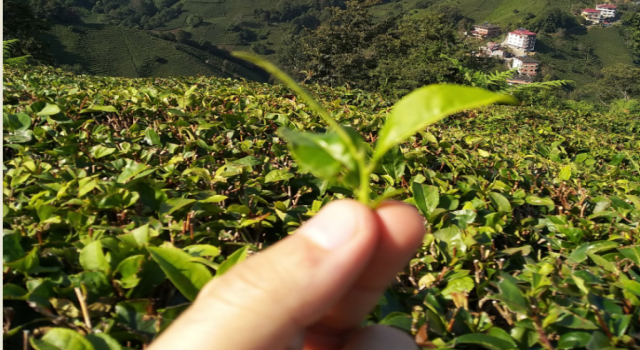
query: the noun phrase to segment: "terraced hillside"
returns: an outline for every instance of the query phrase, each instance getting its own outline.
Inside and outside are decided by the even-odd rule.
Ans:
[[[50,45],[55,59],[61,64],[80,64],[85,71],[91,74],[127,77],[158,77],[202,75],[206,76],[246,78],[252,80],[263,81],[264,77],[251,70],[217,56],[212,55],[188,46],[156,38],[143,31],[122,27],[98,24],[86,24],[88,25],[66,26],[56,25],[44,38]]]

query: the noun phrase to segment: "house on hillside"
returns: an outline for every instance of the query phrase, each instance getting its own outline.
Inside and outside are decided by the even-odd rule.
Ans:
[[[530,76],[524,75],[519,75],[512,78],[509,78],[506,80],[509,85],[523,85],[530,84],[534,81],[533,80]]]
[[[489,38],[494,37],[500,35],[500,27],[497,25],[491,24],[487,22],[483,22],[485,23],[478,25],[474,25],[474,29],[471,33],[472,36],[480,38]]]
[[[586,20],[592,24],[599,23],[602,19],[602,14],[600,10],[589,8],[587,8],[582,10],[581,14]]]
[[[532,58],[525,56],[520,57],[513,58],[512,64],[512,68],[517,69],[519,74],[529,76],[536,76],[540,63],[536,60]]]
[[[524,50],[526,52],[534,51],[535,47],[536,40],[537,34],[532,32],[522,28],[508,33],[507,44],[514,47]]]
[[[599,10],[601,13],[601,17],[604,18],[615,18],[616,16],[617,6],[608,4],[601,4],[596,6],[596,10]]]

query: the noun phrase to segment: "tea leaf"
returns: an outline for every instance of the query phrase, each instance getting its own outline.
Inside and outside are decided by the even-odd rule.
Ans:
[[[339,174],[343,167],[353,171],[357,167],[356,162],[348,151],[348,147],[337,134],[333,133],[323,134],[317,134],[296,132],[286,128],[280,128],[278,132],[288,143],[289,148],[294,157],[302,167],[310,171],[321,178],[330,179]]]
[[[165,273],[169,279],[186,298],[192,301],[194,300],[202,287],[213,277],[207,268],[200,264],[190,262],[192,256],[179,249],[172,248],[148,247],[148,249],[152,257],[158,264]]]
[[[373,156],[373,160],[377,161],[392,147],[404,141],[415,133],[453,113],[467,109],[471,109],[496,103],[507,103],[514,104],[518,102],[511,96],[495,94],[482,89],[469,87],[449,85],[430,85],[414,91],[409,94],[396,103],[386,120],[384,127],[379,131],[379,136]]]
[[[40,340],[33,337],[30,339],[31,345],[35,350],[95,350],[91,343],[80,334],[72,330],[64,328],[51,328]]]
[[[220,266],[217,271],[216,277],[221,275],[225,273],[237,264],[245,260],[247,256],[249,247],[245,246],[237,250],[226,259]]]
[[[493,336],[477,333],[472,334],[467,334],[460,336],[455,339],[455,344],[472,344],[484,347],[484,348],[492,350],[507,350],[516,348],[510,343],[502,339]]]

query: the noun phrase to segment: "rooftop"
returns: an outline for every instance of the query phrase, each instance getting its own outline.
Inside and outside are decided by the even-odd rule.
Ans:
[[[538,63],[540,62],[530,57],[526,56],[518,57],[518,59],[524,63]]]
[[[536,33],[523,29],[519,29],[517,30],[512,31],[508,34],[525,35],[537,35]]]
[[[613,5],[605,4],[599,4],[601,5],[597,5],[596,8],[611,9],[617,9],[617,6]]]
[[[489,29],[494,28],[498,28],[499,30],[500,26],[499,25],[491,24],[487,22],[482,23],[484,24],[476,24],[475,27],[485,28]]]
[[[590,8],[585,8],[587,9],[583,9],[582,12],[593,13],[600,13],[600,10],[598,10]]]

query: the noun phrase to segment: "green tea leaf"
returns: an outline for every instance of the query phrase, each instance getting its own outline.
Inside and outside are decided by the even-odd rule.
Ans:
[[[278,130],[279,135],[287,141],[290,151],[294,157],[302,167],[310,171],[319,177],[326,179],[330,179],[339,174],[343,167],[352,170],[356,169],[356,162],[348,151],[348,148],[337,134],[333,133],[323,134],[303,133],[284,128]]]
[[[81,266],[83,267],[85,271],[102,271],[106,273],[110,270],[110,266],[103,251],[102,252],[103,247],[100,241],[95,241],[86,245],[80,252],[80,257],[79,257]]]
[[[567,181],[570,180],[572,174],[570,165],[565,165],[561,170],[559,174],[559,179],[563,181]]]
[[[25,257],[26,253],[20,244],[21,238],[20,234],[15,233],[13,234],[4,234],[2,238],[3,239],[3,243],[2,247],[3,251],[3,262],[9,262],[18,260]]]
[[[530,195],[525,198],[526,203],[537,206],[555,206],[555,204],[551,198],[545,197],[539,197],[531,195]]]
[[[194,263],[190,261],[192,256],[181,250],[176,248],[171,248],[149,247],[148,249],[152,257],[158,264],[165,273],[169,279],[186,298],[192,301],[194,300],[202,287],[213,277],[207,268],[200,264]]]
[[[75,331],[65,328],[51,328],[40,340],[33,337],[30,339],[31,345],[35,350],[95,350],[91,343],[81,335]]]
[[[84,337],[91,343],[95,350],[121,350],[123,349],[119,342],[107,334],[103,333],[97,333],[93,334],[89,334]]]
[[[161,204],[159,212],[161,218],[167,215],[169,215],[185,206],[190,204],[196,201],[195,199],[179,198],[172,198]]]
[[[637,282],[632,280],[626,280],[621,282],[625,290],[637,296],[640,296],[640,283]]]
[[[508,199],[501,194],[496,192],[490,192],[489,195],[491,201],[497,211],[502,212],[511,212],[512,208],[510,203]]]
[[[454,339],[456,344],[471,344],[483,347],[484,348],[492,350],[504,350],[515,349],[515,347],[510,343],[502,339],[492,336],[484,334],[476,333],[471,334],[465,334]]]
[[[92,147],[90,152],[92,156],[96,159],[98,159],[109,155],[115,152],[116,150],[115,148],[111,148],[105,147],[101,145],[97,145],[93,147]]]
[[[220,249],[214,246],[205,244],[199,244],[195,245],[188,246],[183,249],[192,256],[197,257],[207,256],[213,258],[220,254]]]
[[[392,147],[404,141],[415,133],[453,113],[464,110],[476,108],[499,102],[515,104],[517,101],[511,96],[495,94],[479,88],[450,85],[430,85],[414,91],[409,94],[396,103],[389,115],[384,126],[380,131],[373,157],[374,162],[378,160]]]
[[[220,276],[225,273],[234,266],[239,263],[245,260],[248,254],[249,246],[244,246],[237,250],[228,257],[220,266],[217,271],[216,276]]]
[[[618,249],[618,251],[622,254],[627,258],[633,261],[636,265],[636,266],[640,266],[640,246],[635,246],[633,247],[627,247]]]
[[[55,115],[61,112],[61,108],[56,105],[47,103],[45,107],[39,112],[36,114],[39,116],[48,116]]]
[[[148,128],[145,132],[145,140],[149,145],[154,146],[161,146],[161,142],[160,138],[153,128]]]
[[[130,289],[136,287],[140,281],[138,274],[141,271],[143,263],[146,258],[142,255],[134,255],[126,258],[120,262],[114,271],[114,275],[118,274],[122,275],[118,280],[121,286],[126,289]]]
[[[278,170],[273,170],[266,175],[265,179],[265,183],[268,183],[281,181],[285,181],[294,177],[295,176],[285,169],[276,169]]]
[[[125,183],[138,174],[145,170],[150,166],[142,163],[138,163],[132,160],[129,160],[124,168],[118,177],[117,180],[118,183]]]
[[[591,333],[585,332],[575,331],[573,332],[569,332],[561,335],[560,339],[557,346],[558,349],[573,349],[585,347],[591,338]]]
[[[81,109],[80,113],[101,112],[117,113],[117,109],[113,106],[98,105],[94,105],[82,110]]]
[[[411,187],[413,192],[415,204],[419,208],[423,215],[427,216],[434,210],[438,207],[439,202],[440,198],[438,188],[434,186],[430,186],[413,182]]]
[[[98,180],[94,178],[90,178],[89,177],[81,179],[78,182],[78,192],[77,196],[78,198],[82,197],[93,190],[98,184]]]
[[[497,285],[501,293],[494,296],[502,301],[506,303],[511,310],[526,313],[528,310],[530,304],[517,286],[515,278],[501,271],[500,276],[502,279]]]
[[[22,113],[12,114],[3,113],[3,129],[6,131],[23,131],[28,130],[31,125],[31,117],[27,114]]]

